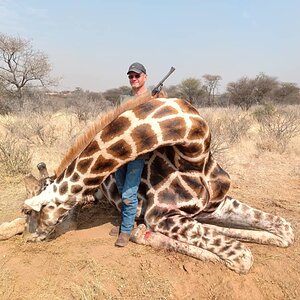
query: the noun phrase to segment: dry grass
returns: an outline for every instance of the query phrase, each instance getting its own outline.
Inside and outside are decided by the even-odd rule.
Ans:
[[[264,108],[255,111],[254,115],[259,123],[260,127],[259,134],[259,141],[257,142],[257,146],[260,150],[275,151],[282,153],[286,151],[288,145],[294,137],[298,136],[300,132],[300,112],[297,108],[292,110],[290,107],[282,107],[274,108],[276,107],[265,106]]]
[[[9,175],[13,176],[16,174],[25,174],[30,171],[31,159],[31,155],[30,150],[28,145],[20,142],[16,137],[12,136],[5,135],[4,137],[0,138],[0,159],[1,175]]]

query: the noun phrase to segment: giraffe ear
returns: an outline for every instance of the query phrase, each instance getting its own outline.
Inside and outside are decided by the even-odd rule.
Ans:
[[[26,176],[25,175],[24,182],[27,193],[27,197],[34,196],[38,195],[39,194],[41,190],[41,186],[40,181],[31,174],[30,174]]]

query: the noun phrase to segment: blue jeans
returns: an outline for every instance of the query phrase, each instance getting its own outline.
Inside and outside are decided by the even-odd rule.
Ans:
[[[137,194],[139,186],[141,179],[142,172],[144,167],[144,159],[138,159],[133,161],[132,161],[123,166],[115,172],[115,176],[117,187],[121,195],[122,200],[121,215],[121,226],[120,230],[121,232],[130,234],[133,227],[138,203]]]

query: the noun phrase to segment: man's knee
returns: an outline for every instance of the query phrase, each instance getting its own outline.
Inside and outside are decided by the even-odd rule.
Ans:
[[[123,203],[127,206],[128,206],[133,202],[131,200],[126,198],[126,199],[123,200]]]

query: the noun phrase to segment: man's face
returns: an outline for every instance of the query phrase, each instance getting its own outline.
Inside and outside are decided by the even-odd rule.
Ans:
[[[137,89],[141,87],[145,84],[147,77],[147,75],[143,73],[141,73],[129,72],[128,76],[130,84],[132,88],[137,88]]]

